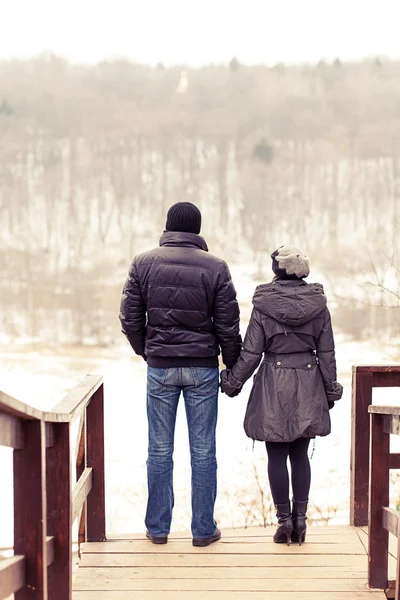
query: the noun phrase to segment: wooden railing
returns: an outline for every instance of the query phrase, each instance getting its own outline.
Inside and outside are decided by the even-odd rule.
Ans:
[[[14,557],[0,561],[0,600],[14,593],[16,600],[72,600],[72,523],[79,517],[79,541],[105,541],[104,433],[103,382],[101,377],[88,375],[81,384],[72,391],[51,411],[45,413],[0,392],[0,445],[13,448],[14,480]],[[76,455],[76,485],[72,488],[70,431],[72,423],[80,416],[78,444]]]
[[[400,387],[400,366],[354,366],[352,384],[352,411],[351,472],[350,509],[350,523],[355,526],[368,526],[368,520],[370,460],[369,461],[370,443],[370,416],[368,410],[372,402],[372,391],[374,387]],[[388,469],[400,469],[400,454],[390,454],[389,461],[384,477],[388,477]]]
[[[395,600],[400,600],[400,573],[399,569],[400,563],[399,545],[400,535],[400,512],[389,508],[389,470],[393,456],[400,456],[390,454],[389,434],[400,434],[400,407],[370,406],[369,410],[371,422],[370,457],[369,513],[368,550],[369,557],[368,582],[370,587],[385,589],[389,587],[388,576],[388,532],[394,534],[398,540],[398,545],[395,590]]]

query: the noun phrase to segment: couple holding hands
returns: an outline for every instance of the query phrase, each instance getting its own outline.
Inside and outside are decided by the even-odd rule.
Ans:
[[[147,538],[154,544],[164,544],[168,542],[174,504],[173,477],[174,432],[179,398],[183,393],[188,427],[191,462],[192,533],[194,546],[206,546],[220,539],[221,533],[213,516],[217,490],[216,432],[219,386],[230,397],[236,396],[258,367],[248,401],[244,422],[245,433],[252,439],[265,442],[268,458],[268,476],[279,525],[274,537],[276,543],[304,542],[306,532],[306,517],[311,477],[308,449],[311,438],[329,435],[331,427],[329,411],[342,396],[342,387],[337,381],[334,341],[330,315],[322,284],[305,282],[310,271],[308,258],[295,246],[282,246],[272,253],[273,281],[257,286],[253,298],[253,309],[243,344],[239,330],[239,307],[229,269],[224,261],[210,254],[204,238],[200,236],[201,214],[196,206],[188,202],[180,202],[169,208],[165,229],[158,248],[135,256],[122,292],[120,315],[121,326],[134,351],[147,361],[147,409],[149,438],[147,468],[148,498],[145,522]],[[226,369],[222,371],[220,384],[218,356],[221,352]],[[291,465],[292,503],[289,491],[288,457]]]

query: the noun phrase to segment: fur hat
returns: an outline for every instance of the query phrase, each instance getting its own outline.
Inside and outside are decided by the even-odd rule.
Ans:
[[[200,234],[201,224],[201,212],[195,205],[189,202],[179,202],[171,206],[167,214],[166,231],[185,232],[190,232],[196,234]]]
[[[310,272],[309,260],[302,250],[296,247],[287,245],[283,245],[271,254],[272,261],[272,269],[278,279],[301,279],[307,277]]]

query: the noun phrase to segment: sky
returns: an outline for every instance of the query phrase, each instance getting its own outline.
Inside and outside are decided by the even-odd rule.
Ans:
[[[125,57],[143,63],[185,64],[195,66],[212,63],[226,63],[234,56],[244,63],[315,62],[321,59],[330,60],[339,57],[343,60],[356,60],[377,55],[400,59],[400,0],[134,0],[0,0],[0,59],[23,58],[49,51],[75,62],[94,63],[105,59]]]

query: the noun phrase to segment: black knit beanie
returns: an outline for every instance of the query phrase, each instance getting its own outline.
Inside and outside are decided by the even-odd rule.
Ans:
[[[278,279],[301,279],[307,277],[310,272],[309,260],[302,250],[296,247],[286,245],[279,248],[271,254],[272,262],[272,269]]]
[[[166,231],[184,232],[188,232],[196,234],[199,234],[201,229],[201,212],[195,205],[189,202],[179,202],[170,207],[167,214]]]

